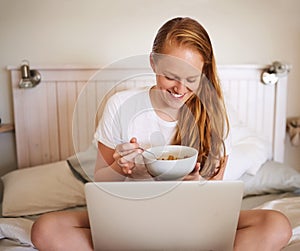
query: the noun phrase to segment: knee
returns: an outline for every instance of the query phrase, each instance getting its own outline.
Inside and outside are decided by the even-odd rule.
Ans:
[[[35,221],[32,227],[31,234],[31,240],[33,244],[37,249],[42,250],[50,250],[48,243],[50,243],[49,242],[51,238],[52,245],[55,238],[52,238],[56,235],[55,234],[59,228],[58,223],[55,216],[55,213],[51,213],[40,216],[36,221]]]
[[[39,247],[40,245],[38,244],[43,243],[42,239],[44,239],[45,234],[45,230],[49,229],[47,228],[48,222],[49,222],[47,218],[49,218],[44,216],[40,216],[34,223],[31,230],[31,240],[35,247]]]
[[[276,241],[281,242],[283,246],[287,244],[290,239],[292,235],[292,228],[290,223],[287,217],[282,213],[278,211],[272,210],[265,210],[264,214],[263,215],[263,220],[262,222],[264,227],[268,229],[269,236],[269,238],[272,238],[272,241]]]

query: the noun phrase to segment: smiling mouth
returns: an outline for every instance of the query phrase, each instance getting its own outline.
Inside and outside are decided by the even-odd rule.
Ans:
[[[176,98],[180,98],[184,97],[185,94],[181,94],[173,93],[170,91],[168,91],[172,96]]]

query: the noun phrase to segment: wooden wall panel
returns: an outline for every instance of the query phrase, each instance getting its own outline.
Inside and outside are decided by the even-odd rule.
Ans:
[[[129,69],[123,68],[110,69],[105,71],[92,67],[83,68],[77,67],[43,68],[37,67],[42,76],[42,82],[37,86],[31,89],[20,89],[18,85],[20,78],[19,68],[10,68],[12,82],[17,152],[18,164],[20,168],[62,160],[79,151],[83,151],[91,144],[96,125],[100,118],[105,100],[116,91],[134,87],[138,87],[154,84],[154,77],[148,69],[136,68]],[[218,66],[219,72],[226,101],[236,110],[241,125],[251,128],[270,143],[270,157],[278,161],[283,161],[284,151],[286,108],[286,98],[287,78],[282,78],[277,85],[271,86],[263,85],[260,81],[260,76],[263,66],[243,65],[239,66]]]

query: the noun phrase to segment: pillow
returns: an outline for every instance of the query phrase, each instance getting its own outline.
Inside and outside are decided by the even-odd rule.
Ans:
[[[224,180],[235,180],[241,177],[245,172],[254,176],[261,166],[266,162],[268,158],[268,154],[267,149],[265,142],[256,137],[248,137],[238,141],[240,142],[231,145],[231,152],[228,158],[228,160],[224,175]]]
[[[258,134],[247,126],[245,124],[241,119],[240,121],[239,116],[237,110],[235,110],[231,104],[227,104],[226,102],[226,107],[228,115],[229,122],[230,124],[231,138],[232,144],[234,144],[238,143],[242,140],[249,137],[256,137],[257,135]]]
[[[96,163],[97,155],[97,148],[94,142],[92,145],[85,151],[77,153],[74,155],[68,158],[67,161],[72,170],[75,174],[78,177],[84,182],[94,181],[94,171]]]
[[[255,176],[247,174],[244,174],[240,179],[245,183],[244,190],[244,196],[265,194],[285,192],[295,191],[300,188],[300,172],[293,168],[285,164],[277,162],[271,161],[267,161],[260,169]]]
[[[52,211],[59,210],[80,205],[85,205],[84,183],[75,178],[66,161],[61,161],[54,163],[16,170],[7,174],[2,177],[4,188],[2,211],[3,216],[21,216],[37,214]]]
[[[230,124],[230,129],[231,151],[229,155],[227,166],[224,175],[224,179],[230,180],[234,180],[239,178],[246,173],[254,175],[269,158],[269,152],[271,145],[266,142],[263,137],[259,136],[257,132],[246,125],[240,118],[237,110],[230,103],[226,102],[226,97],[225,98],[226,107]],[[223,94],[226,96],[226,92]]]

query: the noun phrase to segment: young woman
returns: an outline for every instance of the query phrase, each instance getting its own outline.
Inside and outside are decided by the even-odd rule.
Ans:
[[[197,164],[193,172],[186,176],[182,180],[197,180],[201,178],[212,179],[222,179],[226,164],[228,153],[226,142],[229,126],[220,86],[216,71],[216,66],[212,46],[208,35],[204,28],[195,20],[188,18],[174,18],[163,25],[156,36],[150,58],[151,65],[156,75],[156,85],[150,88],[120,92],[113,96],[108,102],[96,132],[95,136],[98,141],[98,156],[95,177],[95,181],[119,181],[152,179],[139,159],[142,152],[139,146],[146,147],[165,144],[178,144],[187,145],[197,148],[199,152]],[[35,223],[32,229],[32,242],[40,251],[55,250],[92,250],[92,243],[87,211],[78,212],[59,212],[42,215]],[[286,217],[279,212],[268,210],[241,211],[233,250],[279,251],[287,244],[291,236],[291,227]]]

